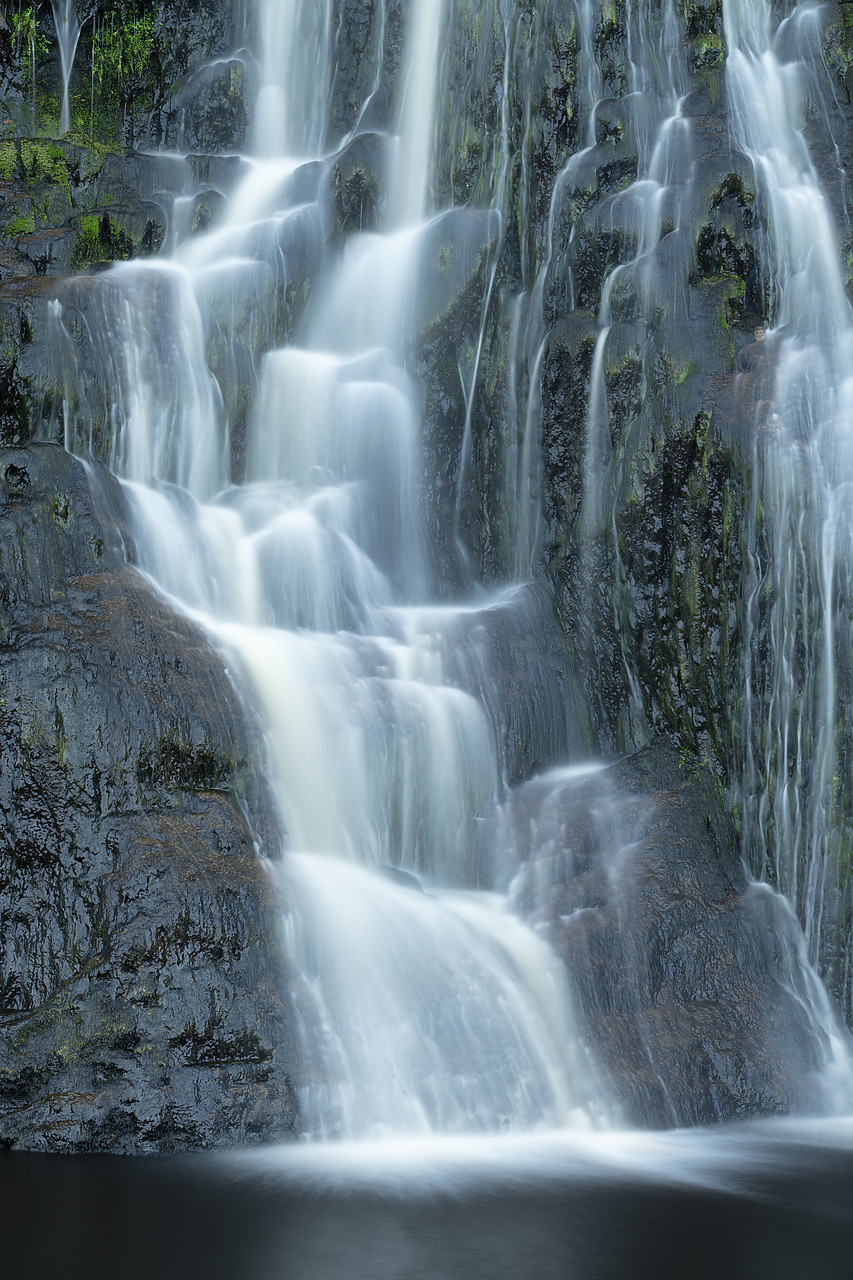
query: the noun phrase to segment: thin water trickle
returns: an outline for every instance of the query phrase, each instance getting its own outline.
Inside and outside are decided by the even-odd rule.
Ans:
[[[63,91],[59,131],[61,137],[70,129],[70,84],[76,52],[80,34],[76,0],[51,0],[54,23],[60,51]]]
[[[813,9],[804,5],[780,23],[766,0],[728,0],[723,9],[728,47],[727,76],[734,140],[752,162],[765,233],[764,257],[771,267],[764,282],[771,392],[755,431],[754,521],[749,546],[752,592],[748,602],[747,695],[744,713],[746,850],[757,872],[771,879],[790,899],[803,923],[810,955],[849,1010],[853,996],[847,960],[837,942],[838,923],[850,909],[850,887],[839,832],[848,823],[851,792],[847,739],[839,698],[849,685],[848,631],[853,555],[851,424],[853,420],[853,316],[841,272],[833,214],[820,183],[804,137],[809,67],[821,56]],[[816,94],[817,104],[826,111],[826,99]]]

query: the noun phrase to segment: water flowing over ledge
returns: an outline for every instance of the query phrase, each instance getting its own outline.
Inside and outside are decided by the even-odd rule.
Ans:
[[[527,8],[496,0],[478,18],[462,0],[375,3],[358,21],[345,3],[259,0],[232,17],[233,45],[200,69],[243,122],[234,154],[135,155],[136,174],[165,212],[164,252],[67,279],[46,302],[54,376],[40,431],[84,463],[17,440],[4,454],[3,516],[27,554],[8,553],[10,664],[24,634],[97,631],[97,669],[112,664],[102,572],[119,581],[141,648],[162,649],[176,698],[188,653],[203,653],[212,700],[182,713],[143,675],[139,743],[125,749],[126,781],[102,801],[103,730],[81,729],[100,875],[137,878],[180,838],[196,868],[173,873],[212,887],[223,848],[257,854],[245,884],[232,861],[211,921],[139,925],[120,890],[121,974],[90,939],[113,926],[93,904],[65,950],[13,941],[3,981],[14,1036],[68,987],[85,1009],[95,978],[164,1009],[165,1052],[228,1099],[251,1097],[232,1133],[267,1138],[280,1124],[313,1141],[681,1125],[792,1111],[843,1112],[853,1104],[849,1037],[832,1002],[849,996],[847,624],[851,535],[845,510],[850,318],[831,201],[805,138],[834,128],[814,11],[805,5],[779,23],[759,0],[692,17],[664,1],[606,10],[584,3]],[[250,1028],[230,996],[220,926],[240,897],[268,926]],[[94,50],[82,10],[54,5],[65,131],[74,109],[74,48]],[[197,1144],[180,1109],[133,1119],[126,1150]],[[215,969],[209,1015],[163,993],[167,953],[191,1006],[193,945]],[[35,529],[50,514],[53,583],[34,596]],[[52,1091],[98,1116],[105,1096],[78,1076]],[[229,949],[241,958],[240,995],[252,988],[250,926]],[[21,759],[43,732],[21,703]],[[136,1063],[142,1036],[136,1021],[115,1033]],[[133,837],[105,830],[136,807]],[[99,245],[115,237],[108,212],[96,224]],[[40,690],[57,679],[45,655]]]

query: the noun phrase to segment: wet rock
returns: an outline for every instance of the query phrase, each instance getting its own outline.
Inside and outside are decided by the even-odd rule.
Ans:
[[[338,0],[334,68],[330,108],[332,145],[355,129],[389,129],[393,122],[393,97],[402,54],[403,7],[398,0],[389,0],[384,5],[364,4],[357,0]],[[378,84],[375,75],[377,52],[382,60],[384,74]]]
[[[385,134],[363,133],[356,136],[334,159],[328,181],[331,188],[328,198],[332,206],[333,241],[338,242],[353,234],[377,232],[381,230],[387,207],[387,178],[392,140]]]
[[[244,94],[247,69],[242,61],[234,58],[200,66],[188,74],[172,89],[168,104],[165,131],[168,138],[171,134],[177,149],[216,153],[242,150],[247,140],[249,121]]]
[[[658,731],[674,735],[689,751],[704,755],[727,780],[731,767],[731,708],[737,704],[739,630],[744,589],[745,522],[752,468],[752,423],[739,414],[733,387],[739,352],[748,346],[761,319],[759,249],[762,243],[751,167],[729,144],[721,96],[709,95],[693,104],[690,181],[678,219],[663,216],[654,247],[634,261],[642,223],[633,204],[629,160],[644,111],[638,102],[605,112],[601,138],[568,165],[554,203],[554,246],[543,295],[548,334],[542,368],[542,433],[546,534],[545,557],[567,643],[567,661],[583,681],[602,751],[632,750]],[[699,5],[686,16],[693,47],[717,48],[719,15]]]
[[[56,278],[37,276],[30,261],[21,254],[7,252],[6,262],[11,261],[12,267],[0,282],[0,445],[24,445],[38,432],[46,438],[55,438],[61,430],[61,393],[52,346],[51,309],[56,300]]]
[[[564,958],[595,1054],[627,1123],[656,1127],[714,1123],[747,1116],[819,1109],[825,1101],[820,1076],[830,1052],[826,1032],[815,1017],[817,983],[805,968],[800,931],[785,902],[764,885],[747,884],[731,819],[711,774],[694,760],[661,741],[636,755],[587,775],[556,771],[519,788],[510,809],[520,849],[528,854],[514,886],[516,907],[544,933]]]
[[[573,671],[564,669],[564,639],[553,613],[551,597],[545,582],[507,590],[481,607],[460,613],[443,631],[444,668],[449,681],[473,695],[485,709],[509,785],[516,784],[568,757],[583,758],[590,754],[592,740],[587,709]]]
[[[418,281],[425,286],[420,295],[412,367],[423,385],[424,401],[420,434],[422,479],[419,500],[430,562],[431,589],[440,596],[457,596],[467,582],[477,561],[482,527],[484,490],[480,458],[472,456],[478,445],[468,410],[468,388],[476,372],[489,256],[496,248],[501,229],[498,217],[486,212],[454,210],[434,220],[423,233],[418,262]],[[461,485],[460,474],[470,477],[470,484]]]
[[[170,219],[173,196],[168,193],[170,181],[176,184],[175,195],[189,175],[153,157],[126,156],[69,135],[58,141],[19,139],[9,144],[7,180],[0,185],[0,243],[28,260],[37,275],[62,275],[98,264],[157,253],[163,242]]]
[[[55,445],[0,452],[0,904],[0,1145],[37,1150],[157,1151],[265,1140],[293,1132],[295,1112],[277,936],[278,903],[275,882],[257,855],[260,847],[273,854],[278,842],[258,779],[253,736],[221,658],[196,626],[169,611],[127,561],[120,488],[105,472],[86,468]]]
[[[389,864],[381,864],[380,869],[381,875],[390,882],[401,887],[407,888],[414,892],[423,894],[424,890],[419,879],[411,873]]]

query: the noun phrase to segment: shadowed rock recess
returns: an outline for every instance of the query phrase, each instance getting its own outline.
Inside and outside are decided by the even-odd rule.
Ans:
[[[774,624],[772,589],[756,582],[771,553],[760,488],[780,338],[768,336],[775,283],[772,238],[752,162],[733,142],[721,0],[573,3],[568,0],[448,0],[428,206],[439,214],[422,237],[404,360],[419,396],[417,512],[431,601],[478,600],[486,591],[526,583],[526,613],[482,611],[471,644],[490,653],[491,702],[460,641],[444,678],[479,699],[501,751],[500,818],[514,853],[510,901],[566,961],[592,1060],[626,1123],[681,1126],[820,1107],[830,1013],[818,1033],[807,1011],[824,997],[808,960],[851,1019],[853,716],[840,717],[831,794],[837,838],[825,847],[821,929],[803,952],[804,902],[792,891],[791,907],[744,870],[786,889],[748,818],[773,791],[778,752],[768,748],[747,785]],[[262,736],[209,635],[160,596],[137,567],[118,464],[129,417],[113,392],[134,375],[108,266],[156,256],[218,227],[247,162],[259,76],[256,7],[247,0],[79,0],[80,40],[70,90],[71,130],[58,139],[63,78],[50,4],[3,6],[0,38],[0,1146],[47,1151],[156,1152],[274,1140],[299,1134],[298,1089],[316,1084],[296,1048],[279,884],[269,868],[285,842],[265,780]],[[388,231],[394,120],[410,5],[394,0],[334,0],[325,156],[281,177],[282,219],[259,222],[252,285],[206,285],[195,312],[230,482],[241,483],[264,355],[309,327],[313,297],[357,234]],[[845,227],[853,76],[853,3],[826,5],[803,105],[803,134],[838,225]],[[138,266],[132,298],[162,359],[162,387],[177,387],[184,367],[172,359],[181,278]],[[653,236],[637,210],[650,198],[654,145],[669,110],[686,142],[658,187],[666,194]],[[630,52],[641,27],[658,48],[674,23],[649,84],[636,88]],[[566,759],[611,761],[598,773],[556,777]],[[853,689],[849,658],[838,658],[840,698]],[[838,243],[849,293],[853,240]]]

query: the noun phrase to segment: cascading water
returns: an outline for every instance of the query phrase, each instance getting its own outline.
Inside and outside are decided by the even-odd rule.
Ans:
[[[769,8],[745,2],[725,8],[734,143],[754,160],[768,211],[768,243],[781,246],[771,274],[777,298],[788,297],[775,316],[781,343],[774,408],[789,404],[787,428],[778,413],[758,437],[757,483],[754,527],[750,665],[746,714],[750,758],[745,846],[761,875],[773,859],[773,880],[790,898],[805,921],[810,956],[797,944],[791,985],[827,1032],[828,1093],[841,1100],[850,1096],[849,1050],[810,963],[827,962],[849,909],[843,874],[823,883],[842,837],[833,821],[844,803],[846,750],[839,748],[835,702],[839,669],[846,673],[847,609],[837,607],[841,583],[849,579],[847,516],[840,509],[850,485],[840,454],[847,420],[850,320],[830,218],[795,117],[797,69],[781,67],[772,53]],[[579,143],[555,181],[548,227],[551,296],[577,315],[590,352],[580,492],[569,508],[574,618],[578,659],[600,674],[589,695],[604,702],[603,632],[623,662],[625,722],[614,730],[617,743],[649,734],[649,693],[637,680],[637,585],[626,587],[624,531],[616,522],[633,495],[636,440],[646,431],[660,431],[660,418],[645,414],[657,380],[652,332],[668,314],[689,325],[691,303],[677,291],[696,271],[694,123],[696,84],[685,59],[684,27],[671,4],[626,5],[624,22],[627,57],[623,70],[606,59],[607,17],[586,4],[577,8],[576,81],[584,114],[576,126]],[[605,258],[599,296],[592,298],[588,279],[576,281],[573,263],[587,271],[592,252]],[[790,23],[813,43],[818,30],[811,7]],[[632,365],[640,370],[633,406],[619,402]],[[759,633],[758,611],[768,611],[773,662],[765,663],[766,633]],[[772,906],[778,937],[789,933],[790,918],[779,901]],[[682,412],[670,377],[664,417]],[[604,741],[614,729],[609,708],[599,714]],[[565,263],[551,253],[561,220]],[[758,886],[750,887],[750,902],[771,910]],[[670,330],[659,354],[679,349]],[[588,192],[602,191],[591,215],[587,213]],[[649,540],[668,532],[654,529],[649,512]],[[822,107],[831,95],[814,93]]]
[[[844,713],[853,687],[849,658],[850,505],[851,313],[842,278],[835,225],[804,135],[806,117],[832,141],[828,84],[816,8],[803,4],[780,23],[770,3],[735,0],[724,6],[728,100],[734,149],[753,162],[762,235],[755,255],[764,265],[762,305],[768,328],[762,351],[768,389],[755,426],[754,486],[750,519],[743,712],[736,749],[744,780],[744,851],[756,875],[767,878],[789,898],[804,927],[810,957],[849,1011],[851,1007],[849,836],[851,751]],[[636,603],[626,586],[624,531],[616,523],[634,486],[632,444],[614,423],[608,390],[635,361],[642,371],[631,410],[636,434],[657,426],[653,413],[645,420],[641,401],[653,395],[656,375],[648,335],[659,315],[690,325],[690,301],[672,294],[696,269],[694,122],[682,112],[686,95],[699,92],[685,60],[684,27],[670,4],[641,5],[626,8],[626,95],[612,98],[614,73],[601,55],[602,27],[593,6],[579,5],[577,77],[586,114],[577,131],[585,144],[572,153],[555,186],[554,199],[579,208],[604,159],[602,139],[630,136],[636,179],[615,184],[584,232],[610,242],[599,295],[587,393],[583,486],[573,527],[574,585],[584,602],[576,621],[579,650],[594,669],[603,631],[622,660],[633,736],[647,734],[649,705],[658,695],[638,682]],[[568,268],[561,295],[571,312],[591,307]],[[670,378],[666,416],[676,420],[682,411]],[[658,350],[670,359],[679,345],[671,330]],[[601,581],[613,581],[618,607],[601,587]],[[574,214],[568,244],[580,231],[582,216]]]
[[[821,32],[813,8],[804,5],[779,24],[769,3],[732,0],[723,7],[728,45],[727,80],[735,140],[754,165],[759,199],[766,223],[766,258],[773,272],[764,283],[771,388],[756,428],[751,578],[754,585],[748,605],[745,810],[747,851],[759,873],[767,875],[790,899],[802,920],[811,954],[849,1010],[852,996],[850,957],[844,954],[843,923],[850,910],[848,827],[851,790],[849,740],[842,708],[850,703],[849,586],[853,572],[851,428],[853,421],[853,316],[841,276],[833,217],[802,134],[810,87],[804,73]]]
[[[412,5],[398,91],[399,136],[390,154],[388,233],[354,236],[318,279],[298,340],[265,355],[246,432],[244,484],[229,488],[227,415],[203,350],[207,308],[244,293],[278,271],[288,280],[287,234],[294,224],[322,233],[323,210],[298,160],[322,152],[334,33],[328,5],[277,2],[258,5],[264,55],[250,170],[233,197],[226,228],[178,247],[171,261],[119,268],[106,286],[102,321],[110,335],[101,376],[112,407],[112,467],[125,481],[141,565],[185,608],[193,610],[237,658],[266,727],[271,773],[290,847],[284,873],[291,902],[284,933],[306,1063],[301,1116],[306,1133],[326,1137],[587,1124],[606,1113],[574,1019],[564,969],[537,934],[507,912],[504,896],[474,892],[483,886],[506,891],[508,870],[491,846],[504,780],[497,691],[474,635],[495,614],[516,609],[515,592],[459,607],[428,607],[426,559],[416,501],[419,403],[405,355],[429,308],[421,271],[439,224],[425,220],[443,6],[431,0]],[[467,682],[484,700],[448,681],[447,667],[462,654]],[[159,309],[156,330],[147,323],[152,303]],[[68,445],[86,447],[69,425]]]
[[[609,104],[590,4],[577,8],[578,69],[585,96],[580,145],[557,174],[542,243],[523,265],[506,332],[508,436],[496,489],[508,513],[506,543],[490,568],[491,596],[480,587],[461,519],[477,444],[475,416],[490,311],[501,291],[510,181],[511,70],[518,13],[511,0],[499,0],[503,71],[487,209],[453,209],[431,216],[444,31],[466,7],[430,0],[410,4],[401,66],[388,70],[391,9],[376,18],[371,71],[347,111],[357,133],[345,136],[326,110],[337,76],[335,4],[304,0],[257,0],[262,55],[251,147],[218,229],[176,239],[171,259],[122,265],[103,277],[86,319],[98,375],[65,404],[66,444],[77,452],[104,452],[85,422],[108,422],[109,464],[125,485],[139,563],[176,603],[199,618],[231,656],[265,727],[269,770],[289,845],[283,872],[290,906],[283,928],[302,1056],[301,1104],[304,1132],[323,1138],[588,1124],[614,1117],[577,1024],[563,965],[538,933],[509,912],[509,890],[520,860],[558,838],[546,830],[549,805],[563,794],[565,776],[541,780],[541,830],[522,851],[507,834],[507,785],[571,753],[582,756],[592,735],[564,723],[565,691],[548,660],[532,574],[540,533],[538,433],[548,308],[554,308],[561,200],[589,179],[601,133],[629,131],[637,146],[637,171],[597,216],[620,228],[619,259],[606,269],[595,317],[585,444],[585,483],[576,526],[584,590],[595,591],[620,462],[612,452],[605,364],[641,312],[664,310],[668,300],[652,259],[662,239],[686,271],[691,135],[681,107],[688,85],[673,7],[640,4],[629,13],[627,94]],[[425,475],[416,344],[463,289],[480,303],[466,352],[454,353],[464,406],[451,492],[459,574],[446,582]],[[385,170],[382,232],[332,233],[344,165],[361,147]],[[814,1038],[833,1045],[828,1068],[846,1074],[830,1011],[794,947],[788,986],[795,999],[813,1003]],[[504,695],[522,646],[528,668],[520,713]],[[571,270],[563,299],[568,314],[579,305]],[[365,131],[384,112],[396,136]],[[769,700],[774,718],[790,693],[787,684]],[[824,784],[831,765],[823,747],[816,757]],[[103,398],[98,413],[85,413],[88,394]],[[790,623],[779,620],[780,654]],[[361,188],[362,212],[376,194]],[[448,603],[467,581],[466,599]]]

